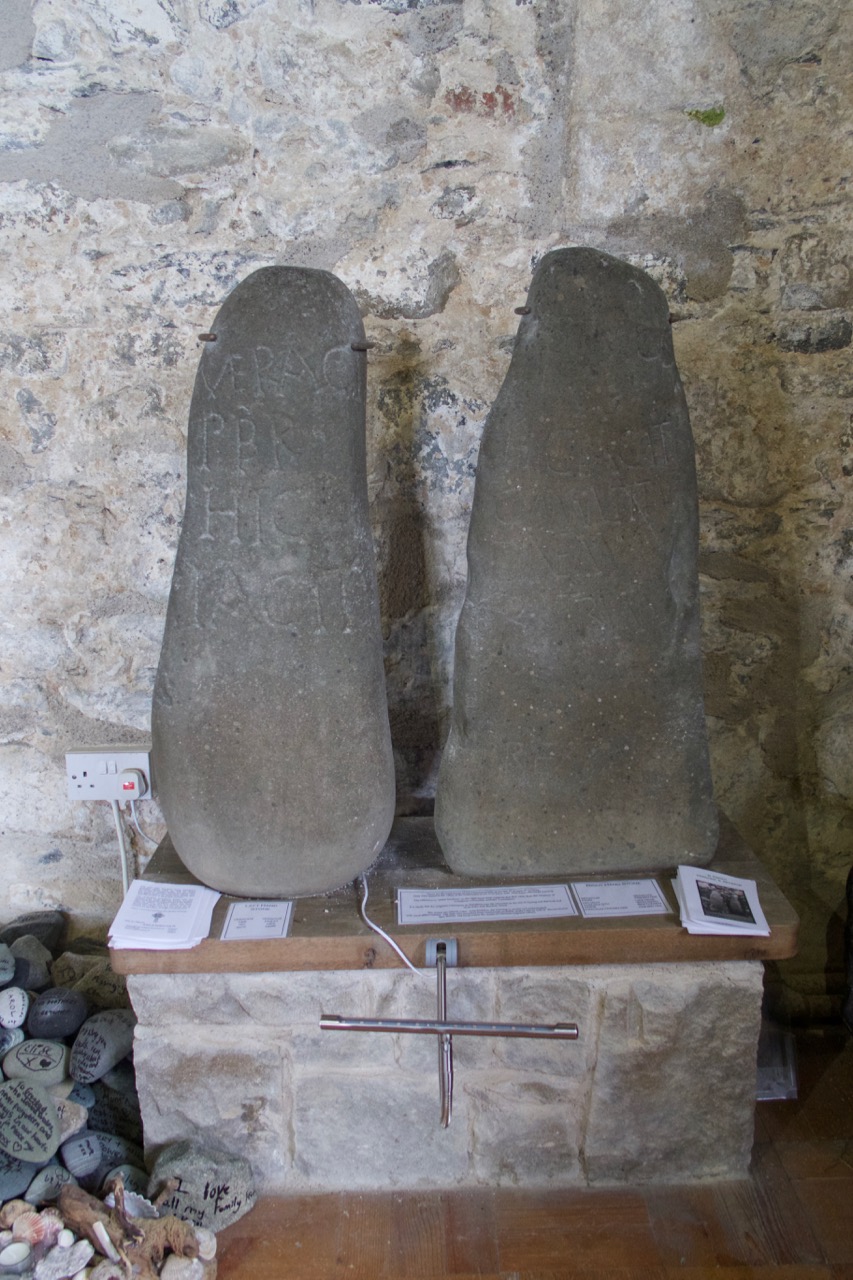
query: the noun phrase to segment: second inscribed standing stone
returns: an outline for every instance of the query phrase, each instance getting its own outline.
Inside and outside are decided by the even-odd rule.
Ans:
[[[697,501],[693,444],[685,400],[674,361],[666,299],[647,274],[596,250],[567,249],[548,253],[536,271],[508,373],[483,432],[468,546],[468,588],[457,632],[453,719],[437,786],[436,827],[447,861],[456,872],[475,876],[645,869],[711,860],[717,833],[702,696],[697,574]]]

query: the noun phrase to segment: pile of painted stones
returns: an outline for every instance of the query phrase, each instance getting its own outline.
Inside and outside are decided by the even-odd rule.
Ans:
[[[17,918],[0,931],[0,1274],[48,1280],[212,1280],[216,1273],[216,1231],[234,1221],[255,1203],[250,1168],[242,1159],[179,1142],[162,1149],[149,1172],[146,1168],[141,1117],[131,1056],[135,1021],[123,979],[112,971],[104,944],[78,939],[66,950],[60,946],[66,920],[60,912],[39,912]]]

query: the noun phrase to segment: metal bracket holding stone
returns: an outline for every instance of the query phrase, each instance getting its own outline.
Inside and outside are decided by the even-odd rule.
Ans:
[[[458,964],[458,947],[455,939],[429,939],[426,944],[426,962],[428,967],[435,966],[437,977],[437,1019],[388,1019],[348,1018],[337,1015],[322,1014],[319,1023],[321,1030],[328,1030],[417,1034],[435,1034],[438,1038],[438,1055],[441,1127],[448,1127],[452,1113],[453,1076],[452,1035],[575,1040],[579,1035],[577,1023],[538,1024],[475,1022],[448,1020],[447,1013],[446,969]]]

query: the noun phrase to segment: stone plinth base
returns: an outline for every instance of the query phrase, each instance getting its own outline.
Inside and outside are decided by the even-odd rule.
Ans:
[[[455,1087],[451,1127],[440,1129],[435,1037],[319,1031],[321,1013],[368,1017],[435,1017],[435,973],[426,969],[422,980],[405,970],[230,974],[131,975],[127,983],[138,1018],[135,1062],[148,1150],[183,1137],[214,1144],[249,1158],[263,1193],[491,1185],[556,1187],[739,1177],[747,1173],[751,1146],[763,965],[740,962],[448,970],[448,1017],[481,1021],[578,1022],[577,1042],[454,1038]]]

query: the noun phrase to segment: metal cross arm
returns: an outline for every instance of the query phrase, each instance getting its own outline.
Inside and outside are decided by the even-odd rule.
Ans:
[[[395,1019],[349,1018],[336,1015],[321,1015],[320,1029],[328,1030],[414,1034],[430,1034],[438,1036],[438,1057],[442,1128],[449,1125],[452,1108],[453,1080],[452,1035],[457,1035],[572,1040],[578,1039],[578,1026],[573,1023],[558,1023],[550,1025],[511,1023],[457,1021],[447,1018],[446,968],[455,966],[457,951],[456,940],[430,940],[427,944],[427,965],[435,964],[437,973],[437,1019]]]

